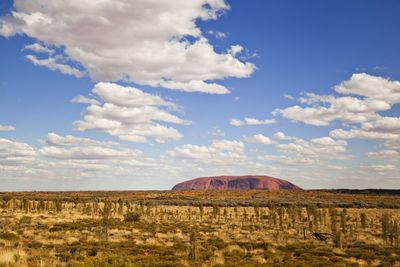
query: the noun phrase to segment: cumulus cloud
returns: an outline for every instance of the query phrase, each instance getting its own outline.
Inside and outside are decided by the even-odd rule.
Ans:
[[[360,129],[342,130],[344,129],[335,129],[330,132],[329,135],[334,138],[343,139],[351,139],[356,138],[361,139],[380,140],[395,139],[400,137],[396,134],[389,133],[373,132]]]
[[[87,138],[79,138],[71,135],[63,136],[53,133],[49,133],[46,140],[44,142],[44,146],[38,150],[41,156],[58,159],[79,160],[105,160],[109,161],[122,160],[132,160],[141,155],[141,152],[125,148],[115,142],[98,141]]]
[[[371,158],[383,159],[387,159],[391,160],[400,159],[400,152],[395,150],[379,150],[381,151],[370,152],[366,155]]]
[[[27,144],[10,140],[8,139],[0,138],[0,165],[18,165],[23,164],[34,159],[37,154],[36,149]]]
[[[3,132],[14,131],[17,129],[13,126],[9,125],[1,125],[0,123],[0,132]]]
[[[278,140],[289,140],[294,139],[294,137],[288,136],[284,133],[282,132],[277,132],[274,134],[274,138]]]
[[[222,85],[208,82],[229,77],[245,78],[250,76],[256,68],[254,64],[242,61],[236,57],[240,46],[234,45],[225,53],[217,53],[196,23],[197,20],[215,20],[230,7],[224,0],[198,0],[192,1],[180,0],[150,1],[146,0],[124,1],[105,0],[100,2],[92,2],[49,0],[34,2],[27,0],[15,0],[12,13],[0,18],[0,35],[8,37],[18,34],[24,34],[42,43],[57,48],[53,58],[39,59],[32,55],[27,58],[36,65],[44,66],[63,73],[81,77],[85,72],[76,69],[72,63],[79,63],[89,74],[94,81],[114,81],[123,80],[145,85],[166,87],[170,89],[220,94],[229,93],[228,89]],[[66,55],[70,63],[58,62],[55,55]]]
[[[311,93],[306,94],[297,100],[303,105],[296,105],[283,109],[277,109],[272,113],[296,121],[300,121],[306,124],[318,126],[327,126],[336,121],[340,122],[343,127],[330,131],[329,136],[338,139],[362,139],[383,141],[385,146],[389,150],[370,152],[367,156],[377,158],[388,158],[398,156],[398,150],[396,144],[396,140],[400,140],[400,117],[394,117],[382,116],[381,112],[392,110],[393,105],[400,103],[400,82],[381,77],[374,76],[363,73],[352,74],[350,79],[342,82],[333,88],[341,96],[327,95],[319,95]]]
[[[191,123],[176,116],[172,112],[178,108],[174,103],[165,100],[159,96],[146,93],[136,88],[130,87],[126,87],[112,83],[97,83],[92,90],[92,93],[97,96],[99,100],[83,97],[74,98],[73,102],[85,103],[89,104],[84,113],[83,119],[74,122],[75,128],[80,131],[93,130],[103,131],[120,139],[133,142],[146,142],[152,139],[161,143],[170,140],[176,140],[180,139],[182,135],[174,128],[160,124],[159,122],[174,124],[187,125]]]
[[[265,161],[269,161],[278,163],[283,165],[296,166],[308,165],[315,164],[317,160],[310,158],[304,158],[296,157],[285,155],[262,155],[264,156],[259,156],[257,159],[263,162]]]
[[[32,44],[26,45],[24,46],[24,50],[30,50],[37,53],[53,54],[55,52],[54,50],[47,47],[39,43],[34,43]]]
[[[372,99],[383,101],[387,103],[392,104],[400,103],[400,81],[394,81],[381,77],[372,76],[365,73],[356,73],[358,74],[353,74],[349,80],[343,82],[339,85],[335,87],[336,92],[343,94],[352,95],[357,95]]]
[[[265,125],[277,123],[275,119],[269,119],[261,120],[253,118],[246,118],[243,120],[233,118],[232,120],[231,118],[230,124],[234,126],[238,126],[253,125]]]
[[[346,123],[360,123],[369,121],[374,119],[377,117],[376,112],[390,110],[391,105],[381,100],[371,100],[373,99],[364,100],[353,97],[346,97],[324,96],[309,93],[299,99],[300,102],[309,105],[313,105],[310,107],[302,107],[297,105],[284,109],[277,109],[272,113],[275,115],[281,115],[294,121],[300,121],[307,124],[318,126],[327,126],[332,122],[337,120]]]
[[[249,136],[250,137],[245,136],[244,139],[246,142],[251,143],[257,144],[261,144],[265,145],[272,144],[275,142],[268,137],[262,134],[255,134],[257,135]]]
[[[78,78],[85,76],[85,72],[78,69],[70,66],[71,65],[60,63],[58,62],[57,58],[53,57],[49,57],[45,59],[40,59],[33,55],[27,55],[26,58],[27,59],[35,65],[37,66],[41,66],[46,67],[52,70],[58,71],[64,74],[74,76]]]
[[[144,175],[151,174],[154,170],[165,169],[162,163],[153,159],[146,157],[142,151],[128,148],[116,142],[105,141],[101,141],[69,135],[64,136],[53,133],[49,133],[46,139],[41,141],[39,147],[34,147],[28,144],[0,138],[0,177],[5,178],[10,177],[45,178],[55,177],[58,178],[98,177],[104,175],[114,175],[118,176],[138,174]]]
[[[350,79],[341,83],[334,88],[336,92],[346,96],[320,95],[308,93],[298,101],[306,106],[305,107],[297,105],[283,109],[277,109],[272,113],[275,115],[281,115],[286,118],[296,121],[300,121],[310,125],[323,126],[329,125],[332,121],[338,121],[348,124],[355,124],[368,123],[382,118],[376,113],[392,109],[393,104],[400,103],[400,82],[370,75],[363,73],[353,74]]]
[[[347,169],[344,164],[348,164],[349,161],[352,161],[352,156],[348,151],[346,142],[342,140],[335,140],[330,137],[322,137],[305,140],[301,138],[293,136],[288,136],[279,131],[275,136],[275,140],[284,141],[284,143],[274,143],[275,151],[270,149],[268,154],[259,153],[255,160],[260,164],[264,166],[275,166],[279,177],[290,177],[294,181],[298,180],[300,184],[306,180],[314,184],[312,187],[318,187],[320,182],[322,186],[328,183],[330,179],[337,179],[338,172],[342,175],[347,175]],[[341,182],[336,181],[336,186]]]
[[[296,99],[291,95],[287,94],[286,94],[283,95],[284,98],[292,101]]]
[[[234,57],[238,54],[243,51],[243,47],[239,45],[233,45],[228,49],[228,53],[232,55]]]
[[[112,142],[102,142],[87,138],[82,138],[76,137],[71,135],[61,136],[55,133],[48,133],[46,140],[42,141],[42,143],[47,144],[45,145],[56,147],[60,147],[81,146],[90,145],[97,146],[95,145],[104,146],[106,143],[109,147],[116,144]]]
[[[392,139],[385,141],[384,146],[389,149],[394,149],[400,151],[400,138],[395,138],[397,139]]]
[[[400,134],[400,117],[384,117],[378,116],[375,120],[363,123],[362,128],[367,131],[369,131],[385,133]]]
[[[218,127],[212,127],[212,131],[208,132],[209,135],[213,136],[217,136],[221,137],[225,136],[225,132],[223,131]]]
[[[72,99],[71,102],[74,103],[87,104],[100,105],[100,102],[95,99],[91,98],[88,98],[84,96],[79,95],[81,96],[78,96]]]
[[[373,164],[375,165],[362,166],[363,169],[367,171],[371,171],[380,173],[384,173],[384,174],[389,172],[393,172],[398,170],[397,166],[396,166],[392,164]]]
[[[215,140],[209,146],[203,145],[196,145],[188,144],[179,146],[168,152],[168,155],[176,159],[186,160],[190,161],[194,161],[212,164],[231,164],[234,162],[240,161],[244,159],[244,150],[245,146],[241,141],[231,140]]]
[[[223,39],[227,37],[227,34],[226,33],[212,30],[207,31],[207,33],[211,35],[212,35],[216,38],[219,39]]]
[[[346,142],[342,140],[334,140],[328,137],[316,138],[307,141],[293,136],[290,144],[274,144],[282,154],[278,155],[248,155],[244,143],[238,140],[215,140],[210,143],[202,145],[186,144],[175,147],[159,158],[148,158],[142,151],[130,148],[117,142],[97,140],[69,135],[61,135],[54,133],[49,133],[45,139],[40,141],[37,147],[22,142],[5,139],[0,139],[0,178],[4,179],[20,177],[24,179],[44,179],[48,181],[60,181],[71,182],[72,177],[81,181],[116,181],[113,179],[126,179],[132,182],[136,177],[142,183],[145,177],[169,179],[173,178],[192,177],[196,175],[241,174],[254,174],[267,173],[278,177],[289,178],[294,181],[304,179],[316,182],[332,169],[342,172],[346,169],[341,165],[334,164],[333,160],[346,158]],[[395,178],[398,167],[393,162],[389,164],[381,164],[361,165],[354,171],[371,180],[379,175],[391,175]],[[64,188],[64,183],[60,183],[59,189]],[[394,152],[385,152],[387,156]],[[379,155],[371,155],[372,158]]]
[[[276,146],[278,150],[286,154],[291,154],[297,157],[307,159],[346,159],[350,156],[347,153],[347,142],[343,140],[335,140],[329,137],[323,137],[319,138],[315,138],[308,141],[304,140],[300,138],[295,138],[294,142],[283,144],[279,144]]]
[[[378,116],[375,120],[368,122],[362,123],[360,127],[348,130],[338,129],[332,130],[329,134],[331,137],[341,139],[357,139],[376,140],[383,141],[383,145],[390,150],[381,150],[373,152],[368,153],[368,157],[379,158],[385,158],[389,159],[400,158],[400,118],[396,117],[384,117]]]

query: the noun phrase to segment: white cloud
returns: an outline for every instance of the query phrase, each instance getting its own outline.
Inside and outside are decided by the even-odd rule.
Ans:
[[[225,136],[225,132],[223,131],[218,127],[213,127],[212,131],[208,132],[209,135],[213,136],[217,136],[221,137]]]
[[[346,143],[342,140],[334,140],[328,137],[316,138],[307,141],[293,136],[291,146],[276,145],[283,154],[279,155],[250,156],[246,154],[245,146],[243,142],[235,140],[215,140],[205,145],[197,145],[189,144],[177,146],[160,158],[148,158],[141,150],[132,149],[117,142],[103,141],[69,135],[61,135],[54,133],[49,133],[46,138],[36,147],[20,142],[4,139],[0,139],[0,177],[3,181],[1,188],[5,188],[5,183],[15,183],[15,179],[23,179],[31,184],[35,184],[34,188],[48,188],[47,184],[58,184],[52,190],[59,190],[67,188],[72,183],[76,185],[75,190],[88,188],[86,183],[100,185],[100,189],[110,187],[122,189],[130,182],[135,182],[136,186],[131,188],[144,188],[143,182],[154,185],[154,181],[164,188],[171,186],[175,183],[177,179],[190,178],[202,175],[226,175],[265,174],[288,179],[296,183],[302,183],[308,187],[318,186],[328,182],[333,169],[336,175],[344,175],[347,182],[348,174],[353,174],[352,178],[365,181],[371,185],[377,177],[382,178],[379,185],[390,185],[392,180],[396,179],[399,167],[394,164],[382,164],[360,165],[351,169],[351,173],[346,173],[346,168],[342,165],[332,161],[346,157]],[[345,182],[339,180],[334,183],[336,187]],[[7,188],[15,188],[14,184]]]
[[[347,150],[347,142],[340,140],[335,140],[329,137],[322,137],[320,138],[315,138],[308,141],[299,138],[295,138],[294,142],[285,144],[279,144],[276,146],[278,150],[286,154],[291,154],[301,158],[308,159],[348,159]]]
[[[328,165],[327,168],[333,170],[343,170],[346,168],[344,166],[334,165]]]
[[[363,73],[353,74],[349,80],[345,81],[334,87],[336,92],[345,96],[321,95],[309,93],[297,100],[305,106],[297,105],[283,109],[277,109],[272,113],[275,115],[280,115],[294,121],[300,121],[307,124],[319,126],[327,126],[336,121],[340,122],[343,127],[330,131],[329,136],[338,139],[355,139],[380,140],[387,149],[368,153],[368,156],[375,158],[390,158],[397,157],[400,152],[400,146],[396,140],[400,140],[400,117],[386,117],[381,115],[380,112],[392,110],[393,105],[400,103],[400,82],[380,77],[373,76]]]
[[[316,160],[311,158],[304,158],[296,157],[285,155],[262,155],[264,156],[259,156],[257,159],[261,161],[269,161],[276,162],[280,164],[292,166],[296,166],[309,165],[316,164]]]
[[[357,138],[361,139],[380,140],[395,139],[399,138],[399,135],[390,133],[373,132],[360,129],[342,130],[344,129],[335,129],[329,133],[330,136],[334,138],[343,139],[348,139]]]
[[[395,150],[379,150],[381,151],[370,152],[366,155],[371,158],[386,159],[393,160],[400,159],[400,152]]]
[[[385,141],[384,145],[386,148],[393,149],[400,151],[400,138],[395,138],[397,139],[392,139]]]
[[[272,113],[275,115],[281,115],[286,118],[296,121],[300,121],[307,124],[318,126],[327,126],[332,122],[337,120],[346,123],[361,123],[373,120],[377,117],[376,112],[390,110],[391,105],[381,100],[363,100],[353,97],[344,97],[324,96],[308,93],[306,96],[299,99],[300,102],[305,104],[312,105],[312,107],[302,107],[297,105],[284,109],[277,109]]]
[[[227,34],[226,33],[212,30],[209,30],[207,33],[214,36],[215,38],[219,39],[223,39],[227,37]]]
[[[282,132],[277,132],[274,134],[274,138],[278,140],[290,140],[294,139],[293,137],[289,136],[288,136]]]
[[[48,133],[46,140],[41,142],[49,146],[58,147],[62,147],[83,146],[97,146],[108,147],[117,146],[118,144],[119,143],[113,142],[97,141],[92,139],[86,138],[82,138],[76,137],[71,135],[61,136],[55,133]]]
[[[147,157],[139,150],[130,149],[116,142],[100,141],[87,138],[81,138],[70,135],[64,136],[53,133],[49,133],[45,141],[41,141],[41,146],[36,148],[27,144],[6,139],[0,139],[0,178],[8,178],[23,177],[29,179],[56,179],[86,177],[98,178],[107,176],[112,177],[117,177],[139,175],[143,177],[161,169],[168,172],[162,162]]]
[[[26,45],[24,46],[24,50],[30,50],[35,52],[38,53],[53,54],[55,52],[54,50],[47,47],[39,43],[32,43],[34,44]]]
[[[265,125],[272,124],[276,123],[276,120],[274,119],[259,120],[254,118],[246,118],[243,120],[233,118],[232,120],[231,118],[230,124],[234,126],[254,125]]]
[[[150,139],[154,139],[157,142],[164,142],[168,140],[176,140],[180,139],[182,135],[174,128],[159,124],[159,122],[187,125],[191,123],[172,114],[172,110],[177,109],[176,105],[163,99],[159,96],[146,93],[138,89],[131,87],[126,87],[111,83],[97,83],[92,91],[95,95],[99,97],[99,101],[93,101],[87,98],[77,97],[74,102],[87,103],[91,104],[86,109],[82,120],[74,121],[75,129],[82,131],[93,130],[103,131],[120,139],[133,142],[146,142]]]
[[[284,98],[292,101],[295,100],[293,96],[288,94],[284,94],[283,96]]]
[[[27,55],[26,58],[27,59],[35,65],[37,66],[41,66],[49,68],[49,69],[58,71],[64,74],[71,75],[79,78],[84,76],[85,72],[66,64],[61,63],[57,62],[57,58],[53,57],[49,57],[46,59],[38,59],[36,56],[32,55]]]
[[[24,143],[12,141],[7,139],[1,138],[0,139],[0,156],[3,157],[31,157],[36,155],[36,151],[30,146]]]
[[[343,82],[339,85],[334,88],[338,93],[345,94],[357,95],[372,99],[383,101],[390,104],[400,103],[400,81],[394,81],[381,77],[372,76],[365,73],[356,73],[358,74],[353,74],[349,80]]]
[[[191,80],[186,82],[176,81],[170,80],[166,81],[162,80],[158,84],[154,84],[155,86],[159,86],[170,89],[177,90],[181,90],[187,92],[199,92],[211,94],[226,94],[230,92],[227,88],[223,86],[216,83],[207,83],[201,80]]]
[[[79,62],[95,81],[115,81],[120,80],[131,81],[142,85],[159,86],[177,90],[224,94],[230,91],[223,86],[209,81],[233,77],[242,78],[250,76],[256,68],[254,64],[242,61],[235,57],[238,46],[229,53],[217,53],[196,24],[196,20],[213,20],[218,18],[220,14],[228,10],[230,6],[223,0],[168,0],[160,1],[146,0],[124,1],[104,0],[100,2],[45,0],[38,2],[23,0],[15,0],[12,14],[0,18],[0,34],[7,37],[19,34],[25,34],[41,43],[58,48],[56,55],[65,54],[69,62]],[[79,77],[84,73],[67,63],[57,62],[55,57],[40,60],[30,54],[28,59],[37,65],[43,66]]]
[[[269,145],[267,144],[272,144],[275,142],[268,137],[262,134],[257,134],[249,137],[244,137],[244,140],[249,143],[260,144]]]
[[[70,101],[73,103],[87,104],[96,105],[100,105],[100,102],[95,99],[84,97],[86,96],[78,96],[74,98]]]
[[[228,49],[228,53],[232,55],[234,57],[238,54],[243,51],[243,47],[239,45],[233,45]]]
[[[133,159],[141,153],[137,151],[122,148],[119,144],[112,142],[105,142],[97,141],[86,138],[78,138],[70,135],[66,136],[61,136],[54,133],[49,133],[44,147],[39,150],[40,154],[43,156],[59,159],[88,160],[106,160],[129,159]]]
[[[275,115],[281,115],[286,118],[296,121],[300,121],[311,125],[322,126],[326,126],[335,121],[339,121],[346,124],[360,124],[365,123],[364,127],[367,127],[367,123],[372,123],[378,120],[382,123],[384,119],[388,123],[399,125],[398,118],[390,118],[382,119],[378,112],[390,110],[394,104],[400,103],[400,82],[370,75],[363,73],[351,75],[350,80],[344,81],[335,87],[336,92],[346,96],[319,95],[308,93],[299,99],[299,102],[308,106],[304,107],[297,105],[283,109],[277,109],[272,113]]]
[[[370,165],[361,167],[364,169],[364,170],[377,172],[382,173],[397,171],[398,169],[395,165],[391,164],[376,164],[374,165]]]
[[[168,152],[168,155],[176,159],[194,161],[211,164],[231,164],[234,162],[240,161],[244,159],[244,150],[245,146],[241,141],[229,140],[215,140],[208,146],[204,146],[188,144],[179,146]]]
[[[17,129],[13,126],[9,125],[0,125],[0,132],[3,132],[1,131],[6,132],[10,131],[14,131]]]
[[[394,133],[400,134],[400,117],[384,117],[378,116],[375,120],[368,122],[362,124],[362,128],[368,131],[372,131],[386,133],[391,133],[396,134]]]
[[[2,138],[0,138],[0,165],[20,165],[25,163],[34,159],[37,153],[35,149],[29,145],[24,143],[14,141]]]

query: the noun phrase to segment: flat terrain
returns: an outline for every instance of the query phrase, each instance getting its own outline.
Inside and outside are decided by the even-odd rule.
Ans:
[[[400,266],[400,196],[397,191],[298,191],[180,191],[72,192],[38,192],[0,193],[0,266]]]

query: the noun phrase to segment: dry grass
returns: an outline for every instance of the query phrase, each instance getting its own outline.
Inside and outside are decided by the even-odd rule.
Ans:
[[[336,194],[337,205],[324,198],[329,193],[303,192],[296,193],[299,200],[312,196],[312,203],[320,199],[325,205],[305,205],[302,201],[294,202],[293,192],[288,193],[293,204],[276,202],[284,193],[253,191],[253,199],[247,192],[223,193],[205,192],[201,194],[196,192],[178,193],[179,198],[171,200],[171,193],[149,192],[139,192],[137,196],[132,197],[132,193],[122,193],[118,199],[118,193],[113,193],[107,202],[86,192],[78,199],[67,198],[62,203],[62,209],[57,211],[56,202],[66,198],[61,193],[57,200],[54,194],[24,195],[9,199],[6,204],[0,202],[0,266],[100,266],[319,266],[400,266],[399,242],[383,235],[382,220],[387,215],[390,231],[394,231],[392,224],[400,221],[400,209],[378,208],[364,208],[354,207],[343,210],[343,203],[350,203],[349,197]],[[314,232],[333,233],[340,233],[340,243],[332,236],[325,241],[317,240],[309,234]],[[140,220],[133,222],[124,222],[124,214],[131,212],[140,214]],[[201,206],[201,202],[192,199],[199,196],[208,196],[211,206]],[[138,201],[145,194],[162,201],[148,202]],[[179,203],[186,198],[184,205],[165,205],[165,198]],[[367,197],[372,205],[379,205],[379,197]],[[262,196],[275,201],[263,206]],[[365,214],[367,220],[365,228],[361,224],[361,214]],[[238,199],[246,202],[246,206],[239,206]],[[333,222],[333,210],[336,214],[336,223]],[[50,197],[51,200],[43,201],[43,197]],[[227,205],[221,206],[221,198]],[[128,195],[132,198],[123,200]],[[388,199],[384,195],[381,200]]]
[[[26,262],[25,261],[26,257],[26,253],[21,249],[16,249],[7,248],[3,249],[0,249],[0,267],[1,265],[10,266],[26,266]]]

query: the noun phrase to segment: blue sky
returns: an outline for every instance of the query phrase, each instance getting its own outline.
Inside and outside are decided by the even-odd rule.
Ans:
[[[178,182],[199,176],[222,175],[263,174],[287,179],[304,188],[400,188],[400,157],[400,63],[399,1],[247,1],[199,0],[190,2],[172,1],[105,1],[100,4],[43,0],[39,1],[16,0],[0,2],[0,180],[0,190],[161,189],[168,189]]]

